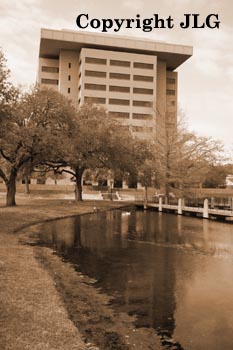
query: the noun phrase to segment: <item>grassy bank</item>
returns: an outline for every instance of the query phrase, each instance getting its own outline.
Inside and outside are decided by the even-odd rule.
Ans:
[[[92,286],[87,277],[77,274],[72,266],[64,262],[47,248],[30,246],[22,243],[28,242],[28,237],[38,231],[37,226],[29,226],[41,221],[55,218],[81,214],[93,211],[93,207],[97,207],[101,210],[119,206],[119,204],[110,202],[84,202],[78,205],[71,201],[57,200],[34,200],[22,196],[17,199],[18,206],[13,208],[7,208],[0,204],[0,273],[2,282],[0,286],[0,350],[21,350],[25,349],[36,350],[55,350],[113,349],[117,350],[124,349],[137,349],[141,350],[152,349],[160,349],[159,340],[152,329],[135,329],[131,318],[126,315],[116,315],[108,306],[108,297],[102,294]]]

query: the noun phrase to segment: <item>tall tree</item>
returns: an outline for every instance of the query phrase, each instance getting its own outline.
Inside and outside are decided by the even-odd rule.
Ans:
[[[176,128],[172,128],[167,125],[162,129],[162,133],[156,138],[155,147],[156,159],[155,163],[158,170],[158,178],[160,183],[164,186],[166,199],[168,197],[171,190],[175,188],[182,190],[184,185],[189,185],[202,181],[207,171],[210,164],[214,164],[217,160],[222,150],[222,144],[219,142],[210,138],[197,136],[194,132],[189,132],[182,122]]]
[[[36,88],[32,92],[23,96],[17,102],[17,107],[13,111],[10,118],[3,118],[1,123],[0,144],[0,175],[6,184],[7,192],[6,205],[11,206],[15,205],[16,183],[17,174],[30,166],[31,170],[35,165],[43,164],[46,160],[56,156],[58,148],[62,148],[62,142],[65,137],[72,128],[71,124],[75,114],[75,112],[69,101],[63,96],[55,91],[51,90],[42,91]]]
[[[134,141],[129,131],[123,131],[121,127],[114,118],[111,117],[104,109],[90,103],[87,103],[80,107],[77,113],[76,125],[73,129],[67,144],[64,148],[63,161],[60,163],[50,165],[60,170],[60,172],[66,172],[72,175],[76,184],[76,189],[75,194],[78,201],[82,201],[82,178],[85,170],[89,169],[93,171],[102,168],[111,169],[113,174],[117,171],[128,172],[132,167],[132,155],[134,155]]]
[[[17,100],[19,95],[19,90],[13,86],[9,79],[10,79],[10,71],[7,67],[7,62],[3,51],[0,47],[0,126],[2,121],[11,116],[15,109]]]
[[[229,167],[225,165],[221,164],[211,164],[207,169],[202,186],[208,188],[215,188],[222,187],[226,186],[226,179],[228,174],[230,174],[229,170],[228,172]]]

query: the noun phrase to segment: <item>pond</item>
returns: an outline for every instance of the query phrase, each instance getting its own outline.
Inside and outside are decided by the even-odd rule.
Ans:
[[[116,210],[101,213],[97,213],[49,222],[41,227],[41,240],[48,246],[52,247],[66,259],[76,265],[78,270],[96,280],[96,285],[112,297],[112,307],[119,311],[137,316],[135,323],[136,327],[153,327],[159,335],[165,334],[180,344],[181,348],[188,350],[200,350],[204,349],[219,350],[233,350],[233,225],[224,223],[150,211],[126,211]]]

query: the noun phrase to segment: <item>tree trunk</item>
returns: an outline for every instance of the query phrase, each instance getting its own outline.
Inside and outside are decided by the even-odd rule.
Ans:
[[[165,186],[165,204],[169,204],[169,199],[170,187],[169,183],[166,183]]]
[[[16,182],[17,172],[16,170],[12,170],[10,176],[10,177],[6,185],[7,189],[6,204],[8,206],[15,206],[16,204],[15,198],[16,190]]]
[[[28,176],[25,176],[24,181],[25,179],[25,194],[30,194],[29,181]]]
[[[76,168],[75,174],[76,172],[75,181],[76,179],[75,194],[75,199],[76,201],[80,201],[84,200],[82,198],[82,178],[85,168],[81,168],[83,167],[80,168]]]
[[[147,205],[148,201],[148,189],[147,185],[145,185],[144,200],[144,204]]]

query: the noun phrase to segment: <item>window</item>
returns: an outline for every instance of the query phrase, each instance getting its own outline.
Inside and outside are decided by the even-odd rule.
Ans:
[[[98,77],[106,77],[106,72],[97,71],[85,70],[85,76]]]
[[[110,73],[110,78],[115,79],[126,80],[130,80],[130,74],[116,73]]]
[[[133,78],[134,81],[140,81],[149,82],[153,82],[154,78],[150,76],[134,75]]]
[[[128,132],[129,130],[129,126],[127,125],[118,125],[117,127],[117,131],[121,132],[125,133],[123,132]]]
[[[171,119],[172,117],[172,119],[176,118],[176,113],[172,112],[167,112],[169,113],[166,113],[167,118]]]
[[[44,178],[37,178],[36,183],[39,184],[44,184],[42,185],[46,184],[46,179]]]
[[[130,101],[129,100],[121,99],[116,99],[110,98],[109,100],[109,104],[114,105],[130,105]]]
[[[106,99],[105,98],[97,97],[89,97],[85,96],[84,99],[85,102],[89,102],[99,104],[104,104],[106,103]]]
[[[167,78],[167,84],[175,84],[176,82],[177,81],[173,78]]]
[[[145,128],[141,126],[132,126],[131,129],[133,132],[143,132]]]
[[[176,102],[174,101],[167,101],[167,106],[175,106],[176,104]]]
[[[132,126],[132,131],[135,132],[152,132],[153,130],[153,128],[152,127],[136,126]]]
[[[42,72],[57,73],[59,72],[59,68],[57,67],[52,67],[42,66]]]
[[[148,114],[137,113],[133,113],[133,119],[149,120],[153,119],[152,118],[152,115]]]
[[[97,84],[93,84],[85,83],[85,89],[92,90],[106,91],[106,85]]]
[[[113,66],[126,67],[130,67],[130,62],[128,61],[114,60],[110,60],[110,65]]]
[[[68,76],[68,81],[72,80],[71,79],[71,76],[69,74]]]
[[[128,184],[128,188],[132,188],[137,189],[137,181],[135,181],[129,180]]]
[[[68,66],[68,68],[71,68],[71,63],[69,61]]]
[[[58,85],[58,80],[54,79],[46,79],[42,78],[41,81],[42,85],[43,84]]]
[[[119,86],[109,86],[109,91],[116,92],[121,92],[128,93],[130,92],[130,88],[129,87]]]
[[[139,94],[144,94],[153,95],[153,89],[138,88],[133,88],[133,92]]]
[[[175,95],[175,90],[173,90],[167,89],[166,94],[169,95]]]
[[[145,63],[138,62],[134,62],[134,68],[148,69],[152,70],[154,67],[154,65],[153,64]]]
[[[152,107],[152,102],[150,101],[142,101],[134,100],[133,102],[133,106],[144,107]]]
[[[118,180],[114,179],[114,188],[122,188],[123,186],[123,181],[122,180]]]
[[[85,60],[86,63],[93,64],[97,64],[106,65],[107,61],[106,59],[96,58],[90,57],[86,57]]]
[[[72,89],[68,88],[68,94],[70,94],[71,90]]]
[[[109,115],[115,118],[129,118],[130,116],[130,114],[125,112],[109,112]]]

